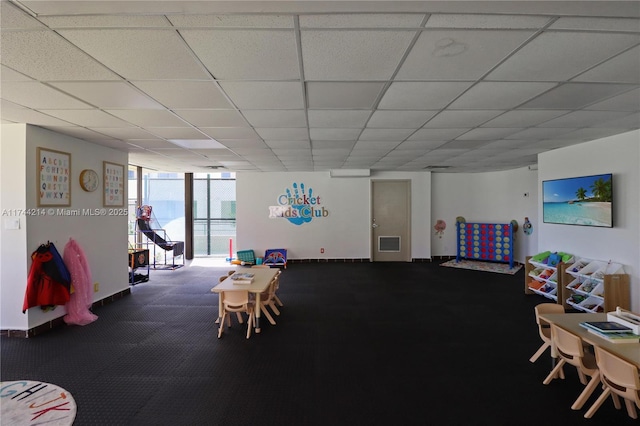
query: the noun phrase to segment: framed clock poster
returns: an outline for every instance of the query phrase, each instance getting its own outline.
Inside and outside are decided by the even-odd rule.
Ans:
[[[125,193],[124,189],[125,185],[125,170],[123,165],[109,162],[103,160],[103,206],[124,206],[124,197]]]
[[[37,173],[37,204],[39,207],[46,206],[71,206],[71,154],[46,148],[37,147],[37,158],[38,164],[36,169]]]

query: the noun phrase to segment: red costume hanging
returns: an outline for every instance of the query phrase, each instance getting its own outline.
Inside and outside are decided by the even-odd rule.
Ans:
[[[32,264],[29,272],[26,291],[23,306],[23,314],[29,308],[37,306],[47,307],[53,305],[65,305],[70,299],[70,275],[61,257],[53,243],[41,244],[38,249],[31,254]]]

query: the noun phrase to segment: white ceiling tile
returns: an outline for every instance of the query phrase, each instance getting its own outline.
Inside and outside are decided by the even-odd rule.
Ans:
[[[559,137],[561,135],[568,133],[575,129],[563,128],[552,128],[538,127],[534,127],[512,134],[504,139],[526,139],[539,140]]]
[[[77,126],[70,127],[68,126],[59,127],[57,126],[45,126],[41,126],[58,133],[70,136],[82,140],[81,143],[91,143],[86,141],[90,139],[95,140],[101,139],[105,139],[106,132],[100,132],[99,129],[94,129],[98,131]]]
[[[618,84],[577,83],[576,83],[567,83],[551,90],[537,98],[528,102],[520,107],[522,109],[543,109],[547,108],[554,109],[579,109],[588,105],[608,98],[625,91],[629,90],[629,86]]]
[[[396,147],[396,150],[414,150],[418,149],[425,150],[429,150],[437,148],[443,145],[448,141],[445,140],[441,141],[437,141],[429,140],[431,141],[415,140],[407,140]]]
[[[628,115],[628,112],[600,111],[576,111],[548,121],[544,123],[544,127],[562,127],[575,128],[592,126],[596,126],[597,124],[612,120],[621,118]]]
[[[86,127],[126,127],[132,126],[129,123],[102,111],[98,110],[89,110],[86,109],[82,110],[43,110],[43,112],[71,123]]]
[[[198,140],[201,139],[206,138],[207,135],[205,135],[194,128],[184,127],[146,127],[145,129],[152,133],[154,135],[161,138],[170,139],[182,140],[187,139],[194,139]]]
[[[281,80],[300,79],[300,74],[298,63],[295,35],[293,31],[247,30],[182,30],[181,34],[202,62],[217,80],[240,79]]]
[[[217,141],[210,139],[184,139],[178,140],[173,138],[170,142],[170,147],[175,148],[177,146],[188,149],[203,149],[201,150],[214,149],[218,150],[222,149],[226,149],[226,147]],[[131,143],[136,143],[132,141]]]
[[[558,136],[558,139],[567,139],[574,140],[589,141],[606,137],[619,133],[620,129],[594,127],[592,128],[586,128],[578,129],[568,133],[564,133]]]
[[[3,0],[0,4],[0,26],[3,30],[16,29],[39,29],[44,28],[44,25],[23,11],[17,6]]]
[[[386,109],[436,110],[444,107],[472,85],[471,83],[459,82],[394,82],[389,87],[379,104],[379,108]]]
[[[446,141],[454,139],[470,130],[470,128],[421,128],[417,132],[410,136],[408,140],[427,141]]]
[[[248,148],[252,147],[259,148],[265,148],[268,146],[262,140],[258,139],[221,139],[218,141],[225,146],[231,149],[240,148]]]
[[[342,31],[328,31],[302,30],[301,35],[302,54],[305,78],[311,80],[366,80],[387,79],[391,77],[414,35],[414,31],[368,31],[364,30]]]
[[[360,136],[359,140],[364,141],[402,141],[405,139],[415,131],[414,129],[364,129]]]
[[[481,146],[485,145],[489,142],[485,141],[465,140],[454,140],[456,141],[451,141],[442,146],[443,149],[474,149]]]
[[[640,46],[635,47],[611,59],[576,77],[573,81],[611,82],[630,83],[640,83]]]
[[[174,26],[188,28],[188,27],[215,28],[293,28],[294,25],[292,16],[282,15],[260,15],[256,14],[238,15],[211,14],[201,15],[190,14],[186,15],[170,14],[167,17]]]
[[[172,30],[112,29],[99,29],[95,30],[61,30],[60,34],[82,49],[88,54],[125,78],[130,79],[204,79],[210,78],[203,68],[196,60],[179,36]]]
[[[149,132],[139,128],[135,127],[124,127],[122,128],[93,128],[98,132],[116,139],[122,140],[139,139],[148,139],[157,138],[157,136],[152,134]]]
[[[170,112],[165,110],[151,109],[140,109],[130,110],[114,109],[105,111],[127,122],[142,127],[189,127],[186,123]],[[104,128],[109,126],[100,126]]]
[[[355,140],[348,141],[344,140],[312,140],[312,146],[314,150],[335,149],[345,149],[351,151],[351,150],[355,144]]]
[[[614,31],[618,32],[622,31],[631,32],[638,32],[640,28],[640,20],[632,18],[617,18],[595,17],[561,17],[550,25],[549,29],[564,29],[579,30],[588,29],[592,31],[604,30],[605,31]]]
[[[554,87],[556,83],[496,82],[480,82],[471,88],[447,107],[450,109],[508,109],[513,108]]]
[[[371,109],[374,103],[384,86],[384,83],[372,82],[308,82],[306,86],[309,108],[316,108],[320,109],[329,108],[340,108]]]
[[[308,113],[309,126],[313,128],[363,128],[366,124],[371,111],[367,110],[316,110],[310,109]]]
[[[638,43],[638,37],[634,35],[602,33],[574,32],[547,32],[538,36],[489,74],[487,78],[491,80],[520,81],[562,81],[582,72],[615,54]]]
[[[248,127],[249,125],[239,112],[235,110],[192,109],[194,110],[177,109],[173,112],[192,125],[200,127]]]
[[[10,101],[16,104],[39,109],[73,109],[90,108],[92,107],[59,91],[38,82],[2,82],[2,98]]]
[[[473,129],[455,139],[458,140],[465,140],[486,141],[490,141],[503,138],[512,134],[524,130],[521,128],[487,128],[483,127]]]
[[[246,127],[235,127],[227,128],[221,127],[209,128],[201,127],[200,130],[210,136],[220,141],[224,139],[259,139],[258,135],[254,129]]]
[[[640,111],[640,88],[639,88],[610,98],[600,102],[584,107],[588,110],[598,110],[605,111],[609,110],[616,111]]]
[[[604,127],[611,128],[626,129],[631,130],[640,128],[640,113],[633,113],[620,118],[600,123],[593,125],[588,126],[590,127]]]
[[[303,140],[309,137],[307,128],[256,128],[256,132],[265,140],[283,139],[284,140]]]
[[[74,96],[84,100],[97,107],[102,108],[145,109],[161,109],[162,106],[126,83],[122,82],[62,82],[58,83],[51,83],[51,85]]]
[[[423,31],[397,75],[396,80],[411,80],[415,79],[428,80],[476,80],[486,73],[497,63],[525,41],[532,35],[532,31],[450,30]]]
[[[311,15],[300,15],[299,20],[300,28],[396,28],[400,28],[404,27],[409,28],[420,27],[424,14],[358,14],[346,13],[338,15],[334,14],[330,15],[323,14]]]
[[[269,146],[274,149],[301,149],[305,148],[310,149],[310,142],[307,140],[298,141],[276,140],[268,140],[264,142]]]
[[[528,29],[541,28],[549,21],[549,17],[537,16],[511,15],[501,15],[475,14],[471,15],[465,14],[432,14],[429,18],[425,26],[427,28],[447,28],[470,29]]]
[[[136,147],[148,149],[161,148],[176,148],[175,144],[169,142],[162,139],[140,139],[136,140],[129,140],[127,143]]]
[[[246,109],[241,112],[253,127],[307,127],[305,112],[302,109],[296,110],[246,110]]]
[[[327,140],[350,141],[355,141],[361,133],[362,129],[338,128],[339,129],[325,128],[312,128],[308,131],[310,132],[310,136],[313,141],[318,140]]]
[[[92,16],[44,16],[40,19],[51,28],[59,29],[68,28],[137,28],[166,27],[170,26],[169,22],[162,16],[117,15],[96,15]]]
[[[214,81],[134,81],[133,84],[153,98],[168,108],[175,109],[185,108],[186,109],[233,109],[233,107],[228,101],[218,87]]]
[[[488,110],[479,110],[457,111],[444,111],[437,115],[424,126],[428,128],[461,128],[466,126],[471,127],[478,126],[500,114],[502,111]]]
[[[2,65],[0,68],[0,78],[2,82],[11,81],[31,81],[31,78],[13,70],[6,66]]]
[[[435,115],[437,111],[401,111],[379,110],[374,112],[367,124],[367,128],[419,128]]]
[[[387,152],[399,145],[401,142],[397,141],[392,142],[380,140],[359,140],[354,147],[354,151],[360,149],[375,150],[379,151],[386,150],[385,152]]]
[[[5,120],[17,123],[28,123],[40,126],[55,126],[60,127],[69,126],[73,126],[72,124],[46,114],[31,109],[23,108],[7,108],[2,105],[2,118]]]
[[[299,109],[304,107],[302,88],[300,83],[292,82],[227,82],[220,82],[223,89],[235,104],[237,106],[242,109]]]
[[[495,128],[504,127],[508,128],[525,127],[529,127],[538,125],[544,122],[570,112],[570,110],[516,110],[512,111],[508,111],[482,125],[484,127],[490,127]]]

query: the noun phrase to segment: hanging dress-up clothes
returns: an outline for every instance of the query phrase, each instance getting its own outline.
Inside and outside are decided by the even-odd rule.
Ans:
[[[76,325],[86,325],[96,320],[98,317],[89,310],[93,303],[92,284],[91,272],[84,251],[74,239],[70,238],[64,249],[63,259],[70,273],[71,277],[72,292],[69,301],[66,305],[67,314],[63,319],[67,324]]]
[[[31,254],[32,264],[29,272],[26,291],[23,306],[23,314],[31,307],[40,306],[44,309],[57,305],[64,305],[70,300],[70,286],[71,280],[69,272],[54,244],[50,242],[39,246],[37,250]]]

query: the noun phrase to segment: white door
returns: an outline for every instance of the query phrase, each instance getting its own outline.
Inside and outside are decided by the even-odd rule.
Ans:
[[[371,184],[372,200],[371,224],[372,228],[372,261],[404,261],[411,262],[410,221],[411,202],[410,193],[410,180],[372,180]]]

